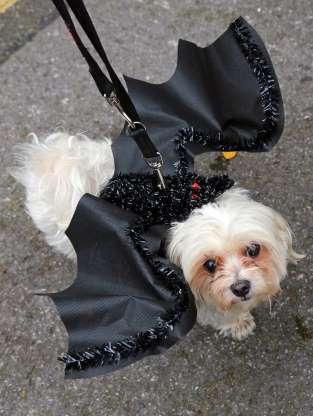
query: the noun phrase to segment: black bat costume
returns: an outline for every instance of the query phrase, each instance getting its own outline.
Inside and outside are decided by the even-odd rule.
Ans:
[[[166,234],[172,222],[186,220],[193,209],[213,201],[234,183],[226,176],[205,177],[195,174],[193,166],[195,156],[203,152],[237,150],[254,152],[269,151],[278,140],[283,130],[283,105],[278,82],[269,56],[261,39],[255,31],[243,18],[239,18],[212,44],[203,48],[184,40],[179,40],[177,65],[174,75],[165,83],[153,84],[125,77],[129,96],[122,90],[107,59],[82,1],[68,0],[68,4],[106,65],[120,103],[124,103],[122,111],[131,115],[141,135],[147,136],[163,157],[163,168],[165,189],[158,187],[158,177],[145,162],[148,151],[142,144],[144,140],[136,138],[137,130],[126,126],[112,146],[115,163],[115,175],[99,196],[83,195],[66,232],[77,254],[77,277],[71,286],[62,292],[51,294],[69,335],[69,351],[60,358],[66,365],[65,373],[67,378],[84,378],[108,373],[134,362],[148,355],[162,353],[188,333],[195,323],[196,311],[193,297],[180,269],[169,262],[164,253]],[[108,88],[112,87],[79,38],[63,0],[53,0],[89,66],[90,71],[102,95],[108,96]]]

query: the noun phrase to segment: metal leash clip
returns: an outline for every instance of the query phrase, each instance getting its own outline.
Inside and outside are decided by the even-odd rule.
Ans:
[[[162,174],[161,169],[163,165],[163,159],[160,153],[158,151],[156,157],[148,158],[144,158],[145,162],[147,163],[149,167],[153,169],[153,170],[157,175],[159,182],[158,188],[163,189],[163,190],[167,188],[166,187],[164,179]]]
[[[136,125],[125,112],[122,107],[118,98],[114,90],[113,89],[109,96],[105,95],[105,98],[106,100],[109,104],[110,105],[116,108],[131,128],[135,129],[136,127]]]
[[[129,116],[125,112],[122,107],[118,98],[114,90],[113,89],[109,96],[105,95],[106,100],[110,105],[116,107],[119,112],[127,123],[129,129],[135,130],[137,126],[140,126],[146,130],[145,126],[142,122],[136,121],[131,120]],[[148,165],[156,174],[158,178],[159,183],[158,187],[161,189],[166,189],[165,181],[162,174],[161,169],[163,165],[163,159],[160,153],[157,151],[157,156],[149,158],[143,158]]]

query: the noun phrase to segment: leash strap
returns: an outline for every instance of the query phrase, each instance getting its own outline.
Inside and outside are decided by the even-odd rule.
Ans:
[[[105,97],[109,103],[117,108],[128,124],[127,132],[135,141],[142,153],[145,160],[150,167],[157,172],[160,184],[163,189],[164,183],[160,170],[163,163],[162,158],[148,135],[145,127],[141,120],[131,99],[109,61],[89,14],[82,0],[52,0],[82,55],[85,59],[89,67],[89,70],[96,84],[101,95]],[[76,29],[67,7],[66,3],[72,11],[91,43],[103,62],[109,75],[110,79],[105,75],[100,67],[83,43]]]

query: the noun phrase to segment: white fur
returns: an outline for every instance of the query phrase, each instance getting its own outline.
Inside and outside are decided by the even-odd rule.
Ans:
[[[186,280],[191,284],[195,263],[209,254],[213,255],[227,251],[223,274],[225,282],[222,301],[233,305],[225,311],[220,310],[218,301],[206,289],[201,291],[192,287],[196,298],[198,310],[198,320],[203,324],[210,324],[224,334],[240,339],[252,332],[255,326],[252,316],[249,312],[259,301],[256,296],[245,302],[234,301],[234,296],[228,286],[238,278],[251,279],[252,285],[251,293],[266,292],[265,277],[257,267],[249,268],[243,267],[236,253],[239,246],[251,241],[257,241],[266,246],[269,251],[273,267],[271,277],[279,287],[279,282],[286,274],[287,261],[297,261],[301,257],[293,251],[291,232],[285,220],[274,210],[252,200],[246,191],[238,188],[227,191],[213,204],[208,204],[194,211],[185,222],[173,224],[169,234],[168,255],[173,262],[182,267]],[[43,232],[49,244],[66,255],[75,258],[75,253],[70,242],[64,233],[70,222],[80,198],[86,193],[98,195],[102,188],[114,174],[114,162],[110,140],[93,141],[83,135],[71,136],[64,133],[55,133],[40,141],[34,134],[32,143],[19,145],[15,152],[16,167],[12,171],[13,176],[24,185],[26,192],[26,209],[38,228]]]
[[[75,252],[68,238],[64,233],[70,222],[80,198],[86,193],[97,195],[102,188],[114,174],[114,162],[110,140],[94,141],[83,135],[72,136],[61,132],[50,135],[45,140],[40,140],[34,134],[32,142],[18,145],[15,149],[15,157],[16,167],[12,169],[12,174],[18,181],[24,185],[26,192],[26,199],[25,204],[28,212],[35,224],[44,234],[49,245],[70,257],[75,258]]]

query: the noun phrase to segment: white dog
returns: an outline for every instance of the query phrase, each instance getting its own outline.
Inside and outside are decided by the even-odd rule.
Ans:
[[[247,191],[237,188],[225,192],[215,203],[211,203],[193,211],[186,221],[173,224],[169,234],[168,255],[171,261],[182,268],[185,277],[196,298],[199,324],[209,324],[225,335],[230,335],[237,339],[242,339],[252,332],[255,326],[250,310],[263,300],[269,300],[280,291],[280,282],[286,275],[288,262],[294,263],[303,257],[295,252],[292,247],[292,236],[289,226],[282,216],[272,209],[252,200]],[[84,136],[73,136],[63,133],[55,133],[40,142],[35,135],[32,143],[20,145],[16,153],[17,165],[13,172],[13,176],[26,187],[26,207],[35,224],[44,233],[48,243],[71,258],[75,258],[75,252],[65,233],[80,198],[86,193],[98,195],[114,173],[114,162],[110,140],[94,141]]]

